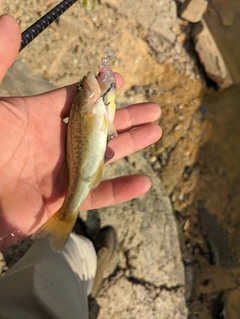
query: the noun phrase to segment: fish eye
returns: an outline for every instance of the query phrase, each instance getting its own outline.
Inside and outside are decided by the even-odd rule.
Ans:
[[[79,90],[82,90],[83,89],[83,85],[82,82],[79,82],[77,85],[77,89],[76,87],[77,91]]]

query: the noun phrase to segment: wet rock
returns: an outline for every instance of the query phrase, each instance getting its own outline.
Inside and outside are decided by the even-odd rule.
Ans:
[[[229,268],[233,266],[231,251],[228,241],[227,235],[222,228],[218,222],[203,205],[204,204],[200,203],[198,209],[199,216],[201,224],[202,224],[203,232],[207,240],[210,247],[213,258],[214,265],[220,266],[225,268]]]
[[[220,89],[224,89],[232,85],[233,81],[231,76],[228,70],[224,60],[208,27],[203,18],[202,21],[197,23],[194,27],[193,32],[193,37],[195,44],[195,48],[198,53],[200,60],[203,65],[206,72],[209,78],[216,82],[219,88]]]
[[[195,23],[200,21],[203,15],[207,8],[208,4],[208,2],[204,0],[187,0],[183,3],[180,14],[182,18],[190,22]]]

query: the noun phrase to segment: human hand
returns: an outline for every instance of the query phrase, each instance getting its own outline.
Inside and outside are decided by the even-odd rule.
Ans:
[[[62,203],[65,195],[66,180],[62,180],[62,185],[58,186],[59,175],[65,156],[65,141],[67,125],[61,120],[69,115],[74,95],[76,84],[32,97],[12,97],[0,99],[0,119],[1,123],[0,140],[0,249],[10,246],[33,233],[52,215],[58,210]],[[110,141],[110,147],[114,152],[114,156],[108,163],[115,161],[147,146],[157,141],[161,135],[161,130],[158,125],[151,123],[160,117],[160,108],[154,103],[142,103],[117,110],[114,125],[119,134],[117,138]],[[151,186],[149,178],[141,175],[124,176],[101,182],[97,188],[92,190],[81,207],[84,210],[98,208],[115,204],[135,198],[145,193]],[[20,44],[20,30],[16,21],[11,16],[1,16],[0,21],[0,81],[17,56]],[[121,76],[116,74],[118,89],[123,83]]]

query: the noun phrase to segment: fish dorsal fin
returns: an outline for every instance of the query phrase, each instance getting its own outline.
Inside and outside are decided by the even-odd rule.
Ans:
[[[100,163],[98,168],[95,174],[92,178],[91,183],[91,188],[96,188],[99,184],[101,180],[102,176],[103,168],[104,161],[100,161],[102,162]]]

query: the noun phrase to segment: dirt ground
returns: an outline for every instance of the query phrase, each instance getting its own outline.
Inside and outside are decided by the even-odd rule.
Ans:
[[[51,26],[31,44],[19,54],[19,59],[23,62],[35,73],[44,77],[57,86],[67,85],[76,81],[89,70],[97,71],[97,65],[105,47],[110,45],[118,52],[114,70],[121,73],[125,80],[125,87],[119,92],[118,101],[120,106],[145,100],[157,102],[162,108],[161,126],[163,130],[162,140],[146,150],[151,165],[163,183],[172,203],[178,223],[186,273],[186,296],[189,307],[189,318],[234,318],[229,316],[229,305],[239,294],[240,262],[239,227],[240,221],[238,216],[239,198],[239,173],[240,154],[235,142],[236,136],[240,137],[240,132],[235,120],[239,115],[237,104],[239,93],[238,87],[219,94],[213,89],[207,89],[205,77],[194,51],[190,34],[191,26],[187,23],[176,18],[176,22],[172,28],[175,38],[174,43],[155,37],[130,17],[121,13],[108,1],[103,1],[93,11],[83,8],[77,3],[56,23]],[[42,1],[41,5],[25,0],[14,1],[2,0],[0,12],[7,12],[17,18],[23,31],[60,1],[54,0]],[[229,109],[229,105],[237,106]]]

